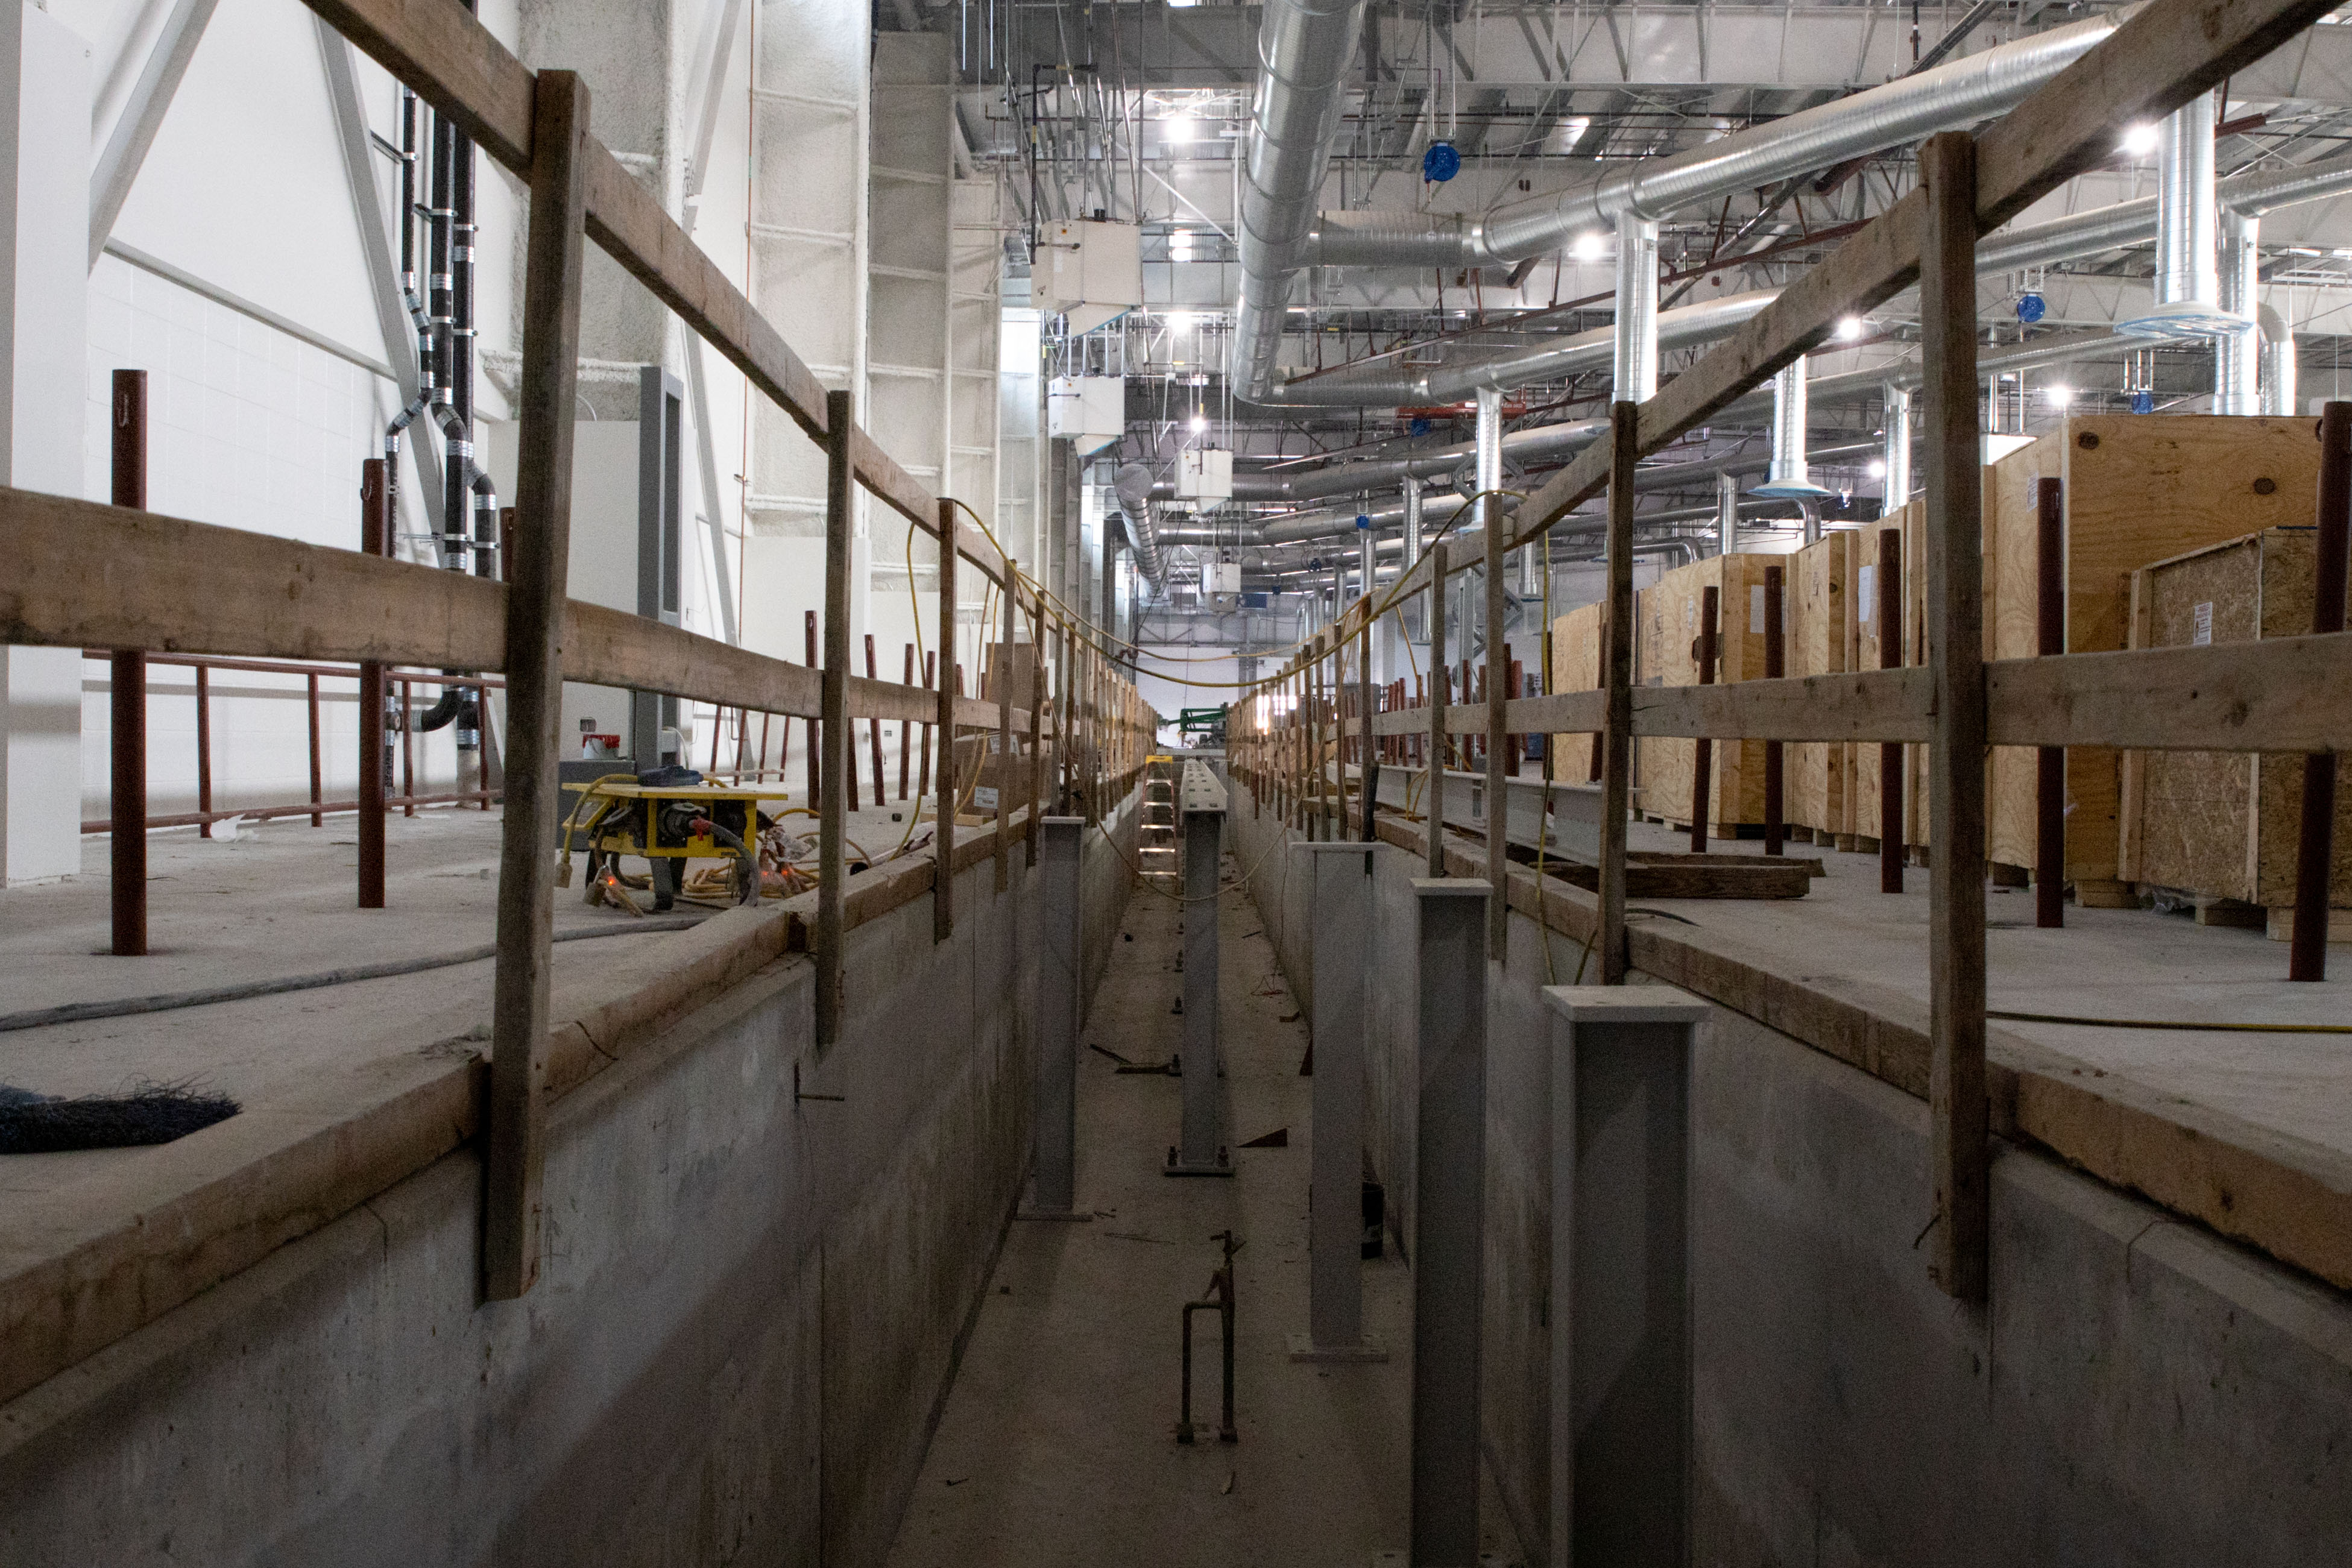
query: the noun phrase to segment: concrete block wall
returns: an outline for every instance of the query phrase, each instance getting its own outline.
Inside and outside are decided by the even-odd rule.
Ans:
[[[2038,1152],[2002,1146],[1993,1166],[1993,1274],[1989,1308],[1963,1308],[1936,1291],[1913,1244],[1929,1215],[1927,1107],[1895,1088],[1727,1009],[1716,1009],[1701,1041],[1694,1089],[1695,1563],[1713,1568],[2071,1563],[2151,1567],[2335,1563],[2352,1552],[2352,1301]],[[1548,1037],[1539,988],[1573,981],[1582,948],[1514,912],[1505,964],[1490,966],[1484,1439],[1496,1487],[1529,1561],[1548,1561]],[[1384,844],[1377,850],[1366,1136],[1399,1238],[1412,1235],[1415,986],[1412,878],[1425,874],[1426,859]],[[1228,823],[1280,963],[1302,994],[1311,967],[1304,881],[1276,841],[1282,824],[1238,790]]]
[[[14,1565],[163,1563],[880,1563],[894,1534],[1027,1165],[1034,949],[1015,943],[1034,915],[1034,878],[1016,848],[1013,887],[999,896],[984,860],[958,877],[954,938],[934,946],[928,896],[856,929],[848,941],[846,1037],[821,1055],[812,1047],[811,965],[782,960],[555,1105],[547,1167],[547,1255],[540,1286],[519,1303],[478,1302],[479,1167],[471,1149],[454,1155],[0,1410],[0,1561]],[[1108,950],[1131,884],[1112,846],[1096,835],[1085,852],[1089,946]],[[794,1103],[794,1064],[804,1090],[846,1098]],[[1114,825],[1131,840],[1131,806]]]

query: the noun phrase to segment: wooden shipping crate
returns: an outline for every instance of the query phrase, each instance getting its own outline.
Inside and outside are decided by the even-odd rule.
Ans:
[[[1847,533],[1845,616],[1848,669],[1875,670],[1881,667],[1881,627],[1877,614],[1877,568],[1883,535],[1892,532],[1901,537],[1905,580],[1905,651],[1901,664],[1923,663],[1925,592],[1921,545],[1926,503],[1916,498],[1892,516]],[[1875,742],[1847,743],[1849,786],[1843,805],[1840,831],[1874,846],[1883,834],[1880,807],[1880,747]],[[1925,746],[1915,745],[1905,747],[1905,842],[1915,847],[1926,845]]]
[[[1577,608],[1553,620],[1549,676],[1546,690],[1550,693],[1568,693],[1600,689],[1602,685],[1602,636],[1606,604],[1598,601]],[[1597,779],[1601,770],[1601,738],[1598,735],[1559,734],[1553,737],[1553,767],[1555,779],[1572,781]]]
[[[2066,653],[2112,651],[2127,645],[2129,575],[2153,564],[2281,525],[2308,525],[2315,510],[2319,454],[2314,420],[2296,417],[2102,414],[2070,417],[2056,430],[1990,467],[1986,478],[1988,657],[2026,657],[2037,653],[2038,538],[2033,480],[2054,476],[2063,486]],[[2068,752],[2065,875],[2085,902],[2120,901],[2122,881],[2138,880],[2121,870],[2121,758],[2113,748],[2076,747]],[[1990,792],[1989,856],[1996,862],[2029,867],[2034,859],[2035,764],[2030,749],[1995,747]]]
[[[2137,751],[2124,753],[2121,773],[2120,876],[2129,882],[2280,910],[2292,907],[2302,801],[2302,757],[2294,754]],[[2212,644],[2307,634],[2311,629],[2316,530],[2306,525],[2272,528],[2134,571],[2129,593],[2128,645],[2136,648]],[[2352,791],[2337,799],[2330,904],[2352,909]]]
[[[1717,681],[1726,683],[1762,677],[1764,667],[1764,581],[1767,568],[1789,566],[1789,556],[1738,554],[1700,560],[1667,573],[1636,596],[1635,681],[1642,685],[1686,685],[1697,684],[1696,639],[1705,588],[1720,589]],[[1643,737],[1634,746],[1640,784],[1636,802],[1644,814],[1685,826],[1690,821],[1696,742],[1685,737]],[[1763,819],[1763,742],[1718,740],[1713,744],[1714,776],[1709,800],[1712,834],[1730,838],[1742,824],[1760,824]]]
[[[1784,669],[1791,677],[1843,673],[1849,666],[1847,614],[1849,534],[1836,531],[1789,557],[1788,628]],[[1847,831],[1843,826],[1852,747],[1843,743],[1804,742],[1787,745],[1784,755],[1785,808],[1788,825],[1830,836]]]

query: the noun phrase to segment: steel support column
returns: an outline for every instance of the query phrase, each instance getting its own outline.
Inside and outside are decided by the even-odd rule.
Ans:
[[[1171,1148],[1165,1175],[1229,1176],[1234,1174],[1223,1132],[1219,1002],[1218,885],[1226,791],[1203,764],[1187,762],[1178,789],[1177,810],[1183,824],[1182,935],[1184,1037],[1181,1054],[1182,1102],[1180,1146]]]
[[[1033,1103],[1033,1187],[1030,1204],[1021,1211],[1023,1218],[1087,1220],[1092,1215],[1074,1206],[1076,1057],[1081,981],[1081,849],[1086,823],[1083,818],[1057,816],[1045,819],[1041,825],[1039,904],[1039,962],[1036,1006],[1036,1071]]]
[[[1385,1361],[1388,1351],[1361,1333],[1362,1178],[1366,1037],[1373,852],[1368,844],[1293,844],[1293,851],[1307,855],[1310,875],[1313,1080],[1312,1086],[1309,1231],[1309,1333],[1289,1336],[1293,1361]]]

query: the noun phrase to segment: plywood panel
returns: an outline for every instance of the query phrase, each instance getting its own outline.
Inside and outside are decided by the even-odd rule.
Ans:
[[[2043,439],[1997,464],[1988,484],[1989,614],[1993,657],[2022,656],[2034,651],[2032,598],[2037,543],[2027,477],[2055,472],[2064,487],[2066,652],[2109,651],[2127,645],[2128,576],[2142,568],[2269,528],[2310,524],[2315,497],[2318,455],[2314,422],[2305,417],[2099,414],[2073,417]],[[2067,761],[2066,873],[2070,879],[2116,879],[2122,867],[2120,757],[2111,748],[2070,749]],[[1990,848],[1994,860],[2030,863],[2033,829],[2032,765],[1996,758]]]
[[[2123,864],[2131,879],[2157,886],[2277,908],[2292,904],[2301,807],[2301,758],[2289,754],[2147,752],[2127,758]],[[2162,647],[2228,643],[2304,634],[2310,627],[2315,545],[2314,529],[2305,525],[2273,528],[2153,565],[2135,574],[2134,593],[2141,608],[2131,632],[2132,646]],[[2339,799],[2330,903],[2352,908],[2352,796]]]
[[[1892,531],[1901,537],[1906,580],[1906,648],[1901,664],[1923,664],[1924,584],[1921,580],[1920,530],[1924,528],[1924,500],[1913,500],[1892,517],[1853,531],[1848,540],[1846,602],[1849,668],[1878,669],[1881,657],[1880,628],[1876,615],[1877,594],[1876,573],[1882,535]],[[1879,747],[1874,744],[1857,744],[1848,748],[1852,760],[1843,831],[1873,840],[1882,835],[1879,799]],[[1924,746],[1906,747],[1906,842],[1925,843]]]
[[[1848,558],[1853,537],[1838,531],[1790,557],[1790,632],[1785,669],[1790,677],[1841,673],[1848,669]],[[1851,831],[1843,826],[1852,747],[1843,743],[1803,742],[1786,747],[1787,819],[1791,825],[1832,833]]]
[[[1546,692],[1563,693],[1599,690],[1602,684],[1602,635],[1605,604],[1597,602],[1574,609],[1553,621],[1549,675]],[[1555,735],[1553,750],[1555,777],[1569,780],[1587,780],[1599,778],[1599,737],[1581,735]]]
[[[1762,594],[1766,568],[1787,565],[1787,557],[1744,554],[1703,559],[1665,574],[1636,597],[1636,681],[1644,685],[1686,685],[1697,684],[1696,640],[1705,588],[1720,590],[1717,680],[1727,682],[1762,677],[1764,666]],[[1685,737],[1642,737],[1636,747],[1639,810],[1679,825],[1689,823],[1696,743]],[[1740,824],[1760,824],[1763,815],[1763,743],[1717,741],[1713,747],[1715,773],[1710,796],[1711,830],[1728,837]]]

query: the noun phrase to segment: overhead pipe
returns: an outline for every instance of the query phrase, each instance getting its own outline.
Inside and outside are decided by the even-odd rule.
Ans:
[[[2294,336],[2284,318],[2269,305],[2259,305],[2256,313],[2261,340],[2258,372],[2261,413],[2279,417],[2296,414],[2298,367]]]
[[[1659,363],[1659,232],[1657,220],[1628,212],[1618,214],[1615,288],[1616,315],[1612,329],[1613,349],[1612,402],[1645,402],[1656,393]]]
[[[1750,190],[2004,113],[2105,38],[2135,10],[2135,6],[2017,40],[1662,158],[1606,164],[1565,192],[1534,197],[1479,216],[1438,217],[1336,211],[1321,212],[1297,257],[1297,265],[1411,267],[1477,267],[1558,252],[1581,233],[1612,227],[1621,214],[1656,219],[1731,193]]]
[[[1240,287],[1228,362],[1229,382],[1239,397],[1255,402],[1274,382],[1292,278],[1309,232],[1331,150],[1341,126],[1346,78],[1361,35],[1365,0],[1266,0],[1258,36],[1259,66],[1243,176],[1239,216]]]
[[[2251,328],[2258,281],[2260,218],[2224,209],[2220,215],[2219,305],[2222,310],[2245,319]],[[2215,413],[2249,416],[2259,412],[2261,401],[2260,345],[2252,332],[2222,334],[2215,339]]]
[[[1809,427],[1806,356],[1800,355],[1774,376],[1770,467],[1766,483],[1756,487],[1755,493],[1765,497],[1811,500],[1831,493],[1810,479],[1806,451]]]
[[[1911,490],[1911,387],[1890,378],[1882,382],[1882,422],[1884,479],[1884,503],[1889,511],[1908,502]]]
[[[2251,319],[2228,313],[2221,302],[2215,259],[2219,204],[2214,157],[2217,94],[2204,92],[2175,110],[2162,121],[2158,175],[2156,273],[2151,307],[2147,312],[2118,323],[2117,330],[2137,338],[2187,339],[2220,336],[2251,330]]]
[[[1475,441],[1450,444],[1404,457],[1293,470],[1235,474],[1232,499],[1238,501],[1303,501],[1388,487],[1408,478],[1447,480],[1475,462]],[[1609,426],[1605,420],[1585,420],[1533,427],[1503,434],[1502,450],[1506,462],[1517,463],[1572,455],[1604,436]],[[1154,500],[1175,499],[1174,483],[1161,480],[1150,486],[1148,495]]]

